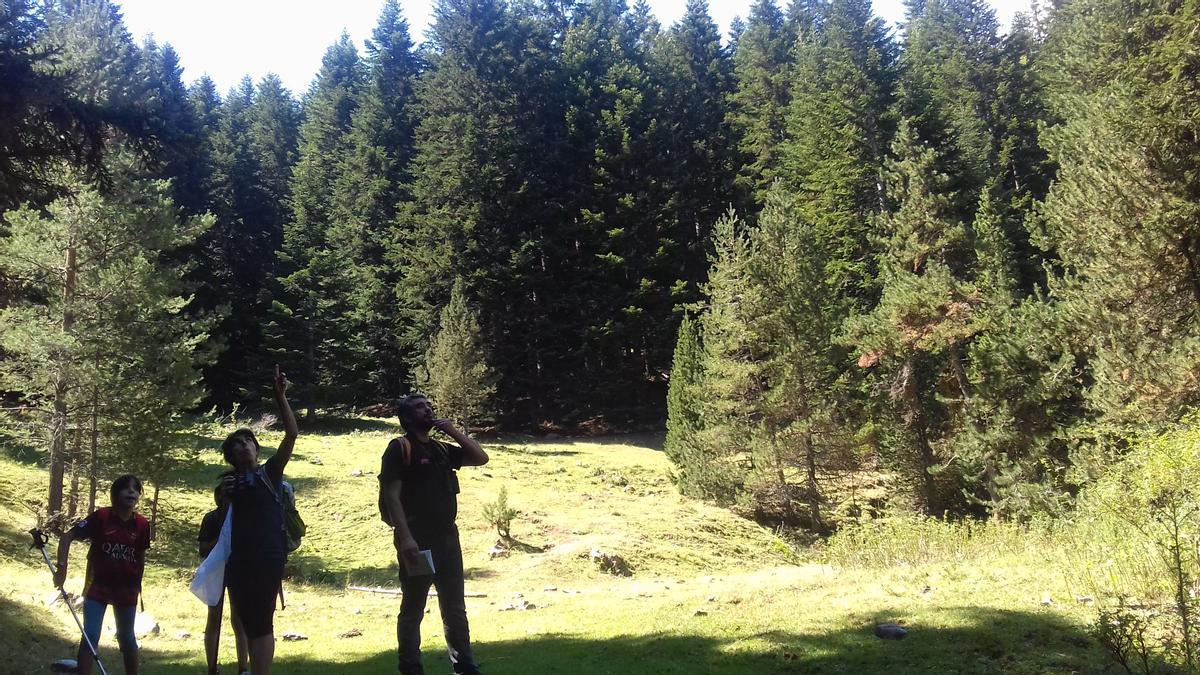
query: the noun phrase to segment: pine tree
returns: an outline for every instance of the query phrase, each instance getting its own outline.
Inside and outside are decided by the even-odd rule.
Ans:
[[[934,447],[947,427],[953,429],[963,399],[969,396],[961,351],[977,330],[975,314],[980,301],[976,288],[965,279],[971,255],[965,226],[953,218],[955,196],[950,186],[952,179],[938,171],[935,151],[919,142],[912,127],[904,119],[892,149],[897,158],[889,163],[888,192],[899,205],[894,213],[880,219],[879,262],[882,287],[880,302],[870,313],[852,317],[847,326],[848,343],[859,350],[858,366],[875,370],[875,375],[888,390],[895,425],[884,425],[885,441],[898,465],[904,468],[924,512],[942,516],[953,505],[959,488],[951,474],[945,477],[951,485],[940,484],[933,474],[942,460]],[[945,386],[959,394],[952,405],[944,405],[937,394]]]
[[[461,280],[456,280],[447,305],[441,311],[437,330],[431,337],[419,375],[418,384],[441,410],[463,425],[489,420],[491,398],[495,391],[494,373],[489,365],[478,319],[468,302],[464,285]]]
[[[72,194],[55,201],[44,215],[28,207],[6,214],[11,236],[0,241],[0,255],[7,273],[31,290],[24,301],[0,312],[0,333],[10,358],[0,361],[5,388],[23,392],[46,412],[45,436],[49,451],[50,481],[46,513],[53,514],[62,510],[68,428],[86,425],[82,413],[100,416],[111,430],[105,435],[108,453],[120,448],[133,453],[122,460],[134,462],[163,451],[173,412],[193,406],[200,395],[197,358],[203,359],[204,323],[185,317],[181,268],[164,265],[165,256],[191,239],[208,223],[201,221],[180,222],[164,184],[126,180],[134,167],[118,165],[107,197],[71,176],[62,180],[74,186]],[[156,440],[142,447],[130,441],[130,418],[148,415],[164,433]],[[93,455],[91,473],[93,494],[99,458]]]
[[[836,278],[827,274],[828,263],[835,250],[822,235],[821,224],[805,220],[795,202],[776,191],[769,194],[757,226],[750,231],[751,271],[758,290],[759,305],[753,339],[758,348],[764,390],[758,403],[763,431],[760,439],[759,506],[817,532],[827,532],[831,526],[825,510],[828,496],[821,483],[860,469],[859,443],[850,430],[861,407],[845,369],[850,361],[848,350],[836,340],[855,299],[839,291]],[[794,476],[803,477],[798,490],[791,485]],[[808,512],[801,517],[795,508],[802,505]]]
[[[1104,1],[1062,8],[1055,13],[1049,37],[1048,94],[1051,112],[1062,121],[1042,134],[1050,159],[1060,168],[1042,210],[1046,235],[1040,243],[1057,254],[1059,278],[1052,279],[1051,292],[1070,330],[1071,346],[1088,357],[1087,408],[1105,425],[1121,428],[1174,420],[1200,401],[1197,373],[1200,353],[1200,326],[1195,319],[1200,297],[1200,231],[1196,217],[1200,180],[1194,170],[1200,151],[1194,132],[1195,76],[1186,65],[1195,42],[1196,6],[1151,1],[1136,5]]]

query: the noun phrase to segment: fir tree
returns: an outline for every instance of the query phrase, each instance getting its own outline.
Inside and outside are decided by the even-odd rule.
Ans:
[[[344,242],[332,238],[336,186],[340,175],[338,158],[346,154],[354,109],[366,74],[349,36],[344,36],[326,51],[321,69],[305,100],[304,121],[300,129],[298,162],[294,170],[292,185],[292,217],[285,227],[276,276],[270,289],[271,305],[270,319],[265,331],[270,352],[288,372],[296,374],[298,400],[307,408],[307,417],[314,417],[316,407],[350,402],[365,377],[366,362],[362,346],[353,333],[349,299],[353,284],[352,269],[353,257]]]
[[[411,200],[407,192],[413,155],[414,103],[413,85],[419,69],[406,23],[395,0],[388,0],[367,47],[368,76],[352,118],[335,195],[336,200],[330,236],[352,259],[354,280],[349,301],[352,314],[352,331],[365,342],[365,356],[374,366],[363,369],[370,379],[369,396],[399,395],[398,387],[408,379],[404,355],[397,340],[399,318],[393,293],[400,276],[385,258],[395,232],[398,204]]]
[[[871,13],[870,3],[862,0],[835,0],[821,18],[821,30],[796,44],[792,97],[787,120],[787,139],[781,150],[781,189],[795,198],[800,217],[816,227],[814,234],[829,252],[826,271],[838,293],[859,298],[864,305],[873,295],[875,280],[868,239],[871,217],[886,207],[882,173],[886,149],[893,132],[889,109],[895,98],[895,48],[881,20]]]
[[[702,387],[704,379],[703,366],[703,349],[701,344],[698,323],[688,315],[681,321],[672,364],[667,400],[666,435],[663,448],[667,456],[676,466],[675,480],[680,489],[686,493],[700,482],[694,472],[703,460],[699,438],[703,425]]]
[[[452,288],[448,304],[441,311],[437,330],[431,337],[419,375],[418,384],[439,407],[461,424],[479,423],[487,420],[490,412],[489,406],[495,391],[494,375],[488,361],[477,316],[468,303],[464,284],[458,279]]]
[[[687,469],[686,493],[730,503],[741,494],[755,461],[755,437],[758,433],[764,381],[755,333],[756,309],[760,307],[759,290],[751,275],[749,246],[740,220],[730,213],[715,223],[713,230],[714,248],[708,280],[703,289],[706,297],[706,310],[701,317],[703,392],[701,402],[704,422],[703,429],[697,434],[698,446]]]
[[[773,0],[757,0],[751,7],[749,18],[733,52],[733,73],[736,87],[729,100],[729,124],[736,140],[739,153],[737,184],[741,191],[758,199],[777,177],[778,153],[784,136],[786,112],[789,98],[788,85],[789,55],[792,45],[789,41],[783,15]]]

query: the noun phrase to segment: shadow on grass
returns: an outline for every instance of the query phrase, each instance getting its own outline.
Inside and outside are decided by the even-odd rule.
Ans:
[[[376,433],[389,432],[399,435],[404,432],[396,419],[349,417],[331,417],[322,417],[309,421],[302,418],[298,419],[300,434],[326,435],[325,434],[337,435],[349,433]]]
[[[772,632],[716,638],[711,636],[652,633],[595,640],[567,634],[549,634],[508,641],[475,645],[477,656],[488,675],[567,674],[673,674],[812,673],[883,674],[950,673],[1015,674],[1095,672],[1103,668],[1103,658],[1096,646],[1079,628],[1052,614],[1006,611],[983,608],[958,608],[945,611],[950,627],[910,626],[910,636],[902,641],[884,641],[873,636],[872,626],[817,634],[789,632],[785,625]],[[344,663],[331,656],[328,661],[282,656],[276,662],[289,673],[343,673],[347,675],[388,672],[395,668],[395,653],[390,650],[356,662]],[[430,675],[449,673],[439,636],[426,639],[425,666]],[[436,620],[425,622],[427,632],[436,630]],[[501,619],[476,615],[472,621]],[[697,616],[697,623],[713,620]]]
[[[0,652],[4,657],[0,664],[0,673],[26,673],[49,672],[49,664],[63,658],[74,658],[78,638],[69,639],[63,636],[63,629],[59,619],[49,607],[14,599],[0,592]],[[44,596],[48,596],[53,592],[48,573]],[[25,589],[32,593],[38,589]]]
[[[45,454],[43,449],[35,446],[30,440],[26,434],[12,432],[0,426],[0,454],[13,461],[28,466],[36,466],[40,464]]]

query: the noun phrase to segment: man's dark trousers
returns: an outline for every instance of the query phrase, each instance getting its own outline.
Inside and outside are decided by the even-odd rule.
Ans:
[[[400,582],[403,596],[397,622],[397,636],[399,648],[399,668],[402,675],[424,675],[420,660],[420,624],[423,617],[430,587],[435,586],[450,658],[455,674],[474,675],[479,673],[471,650],[469,629],[465,606],[464,573],[459,535],[456,527],[450,526],[449,531],[436,535],[413,533],[420,549],[430,549],[435,569],[434,575],[406,577],[401,563]]]

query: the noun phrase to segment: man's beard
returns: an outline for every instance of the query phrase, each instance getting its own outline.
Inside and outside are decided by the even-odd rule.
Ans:
[[[418,420],[413,420],[408,423],[406,428],[410,431],[425,433],[428,433],[433,427],[432,421]]]

